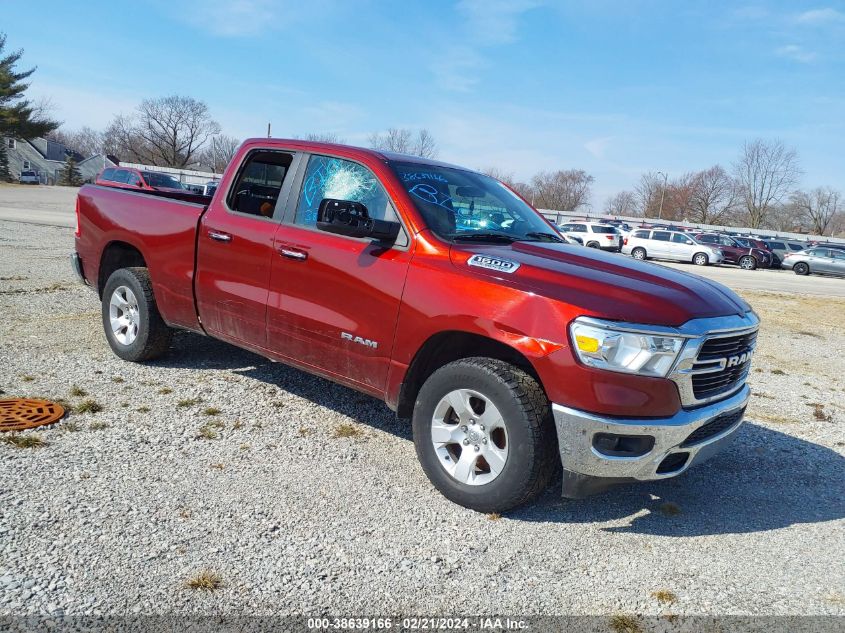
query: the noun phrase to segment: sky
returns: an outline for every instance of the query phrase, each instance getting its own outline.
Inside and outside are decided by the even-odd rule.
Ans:
[[[427,128],[438,142],[439,159],[477,169],[496,167],[524,181],[539,170],[584,169],[595,177],[592,204],[597,210],[616,191],[632,188],[644,171],[666,171],[670,177],[720,164],[729,167],[738,157],[744,140],[778,138],[799,151],[804,187],[831,186],[845,192],[845,2],[729,2],[686,0],[593,0],[586,2],[527,0],[393,1],[355,0],[137,0],[133,2],[43,0],[37,4],[0,0],[8,49],[24,48],[22,67],[38,66],[28,94],[52,99],[56,116],[70,129],[86,126],[103,129],[117,113],[130,113],[142,99],[177,94],[204,100],[226,134],[241,138],[266,135],[268,121],[276,138],[331,132],[356,145],[366,145],[369,134],[392,127]]]

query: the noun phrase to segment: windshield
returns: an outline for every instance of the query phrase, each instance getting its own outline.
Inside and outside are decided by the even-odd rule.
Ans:
[[[556,241],[563,241],[554,229],[528,205],[509,189],[498,181],[490,177],[461,169],[422,164],[393,162],[393,166],[400,180],[429,228],[442,238],[449,240]]]
[[[153,187],[163,187],[177,189],[184,189],[181,183],[173,177],[166,174],[151,172],[144,172],[144,178],[149,185]]]

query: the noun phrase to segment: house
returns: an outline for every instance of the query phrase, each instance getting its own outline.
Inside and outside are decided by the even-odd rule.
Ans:
[[[84,181],[91,182],[104,167],[115,166],[116,162],[107,156],[102,154],[85,157],[57,142],[39,137],[27,140],[4,137],[2,140],[5,145],[9,163],[9,170],[13,178],[17,181],[22,171],[35,171],[39,176],[42,184],[56,184],[61,178],[61,173],[64,169],[67,156],[72,156],[77,163],[77,167]]]

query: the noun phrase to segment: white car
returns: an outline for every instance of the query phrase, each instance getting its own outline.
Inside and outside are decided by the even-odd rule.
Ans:
[[[724,253],[717,247],[701,243],[692,236],[680,231],[641,229],[636,229],[624,241],[622,252],[638,260],[659,259],[689,262],[699,265],[717,264],[724,261]]]
[[[614,226],[604,224],[589,222],[568,222],[558,227],[561,232],[569,236],[576,237],[581,240],[584,246],[617,252],[621,251],[622,243],[622,236]]]
[[[36,171],[26,170],[21,172],[19,179],[19,184],[34,184],[36,185],[40,184],[40,180]]]

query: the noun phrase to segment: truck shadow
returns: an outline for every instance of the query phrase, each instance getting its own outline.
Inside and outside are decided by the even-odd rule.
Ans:
[[[512,520],[553,523],[615,523],[600,529],[607,532],[645,534],[676,537],[761,532],[806,523],[818,523],[845,518],[845,458],[829,448],[751,423],[746,423],[726,451],[676,478],[621,486],[583,500],[561,500],[559,476],[536,502],[506,514]],[[410,441],[412,437],[410,423],[397,419],[384,403],[350,389],[211,338],[181,332],[174,340],[172,353],[151,364],[173,368],[223,370],[279,388],[346,416],[360,423]],[[432,487],[426,493],[437,494]]]
[[[510,518],[531,521],[577,523],[619,523],[602,529],[607,532],[686,537],[691,536],[761,532],[800,524],[825,522],[845,518],[845,459],[833,450],[747,421],[725,452],[675,478],[620,486],[584,500],[568,500],[559,498],[560,480],[538,503],[510,514]]]

